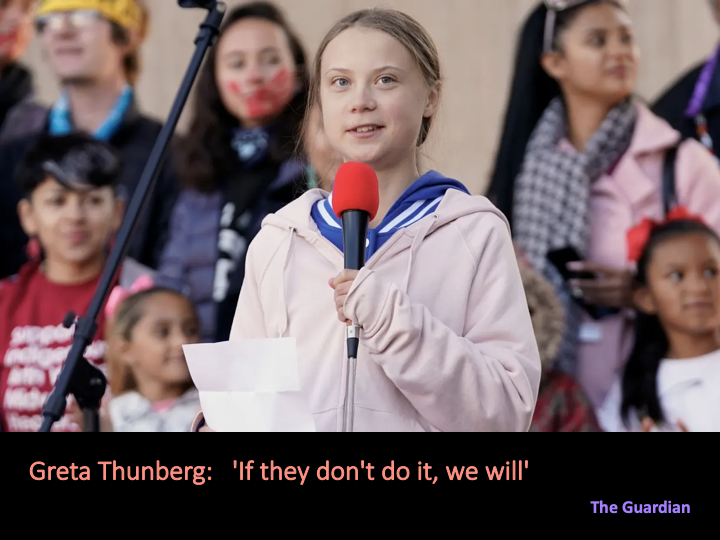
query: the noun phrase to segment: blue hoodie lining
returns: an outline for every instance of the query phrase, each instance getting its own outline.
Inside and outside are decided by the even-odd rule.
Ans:
[[[378,234],[385,234],[411,225],[423,217],[438,205],[442,199],[442,195],[432,200],[420,200],[415,202],[407,209],[394,218],[391,222],[385,225],[386,218],[374,231]],[[335,215],[330,198],[320,201],[316,204],[317,212],[326,225],[338,229],[342,229],[342,221]]]
[[[381,223],[374,229],[368,230],[366,259],[370,257],[378,249],[398,230],[414,224],[435,210],[442,200],[445,193],[448,189],[457,189],[469,194],[467,188],[459,182],[445,177],[434,171],[430,171],[413,183],[393,205]],[[311,209],[311,215],[322,235],[332,243],[341,251],[343,250],[342,221],[334,213],[332,206],[332,193],[328,198],[317,202]]]

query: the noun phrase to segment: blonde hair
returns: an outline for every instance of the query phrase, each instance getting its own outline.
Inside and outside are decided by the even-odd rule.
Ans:
[[[321,65],[323,54],[329,43],[347,29],[357,27],[381,31],[396,39],[411,53],[423,75],[427,86],[432,88],[442,81],[439,56],[437,49],[432,39],[424,28],[414,19],[408,15],[397,10],[380,8],[374,8],[354,12],[338,21],[325,36],[318,48],[311,73],[305,127],[307,125],[313,106],[318,105],[322,109],[319,92],[321,73]],[[423,118],[416,146],[420,146],[426,141],[432,122],[433,116]]]

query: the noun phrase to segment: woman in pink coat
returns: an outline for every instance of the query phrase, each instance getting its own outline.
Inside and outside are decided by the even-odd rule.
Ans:
[[[550,10],[543,4],[530,15],[522,33],[511,97],[489,196],[510,220],[514,238],[536,269],[552,282],[564,302],[567,320],[559,361],[561,367],[576,377],[596,407],[600,406],[631,349],[630,281],[632,267],[627,261],[626,233],[641,217],[661,218],[664,212],[663,165],[670,149],[678,148],[672,165],[677,201],[705,218],[716,230],[720,230],[720,170],[712,156],[697,141],[680,142],[680,134],[633,98],[639,56],[625,4],[617,0],[545,0]]]

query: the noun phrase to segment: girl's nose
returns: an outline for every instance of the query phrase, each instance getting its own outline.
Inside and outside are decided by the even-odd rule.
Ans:
[[[353,96],[351,108],[352,112],[360,113],[362,112],[374,110],[376,107],[376,102],[371,90],[366,87],[359,87],[355,92]]]
[[[263,72],[257,64],[253,64],[246,67],[245,78],[246,84],[252,87],[253,86],[261,85],[265,82],[265,78]]]
[[[685,281],[685,292],[687,293],[699,295],[705,295],[710,292],[710,284],[706,278],[702,276],[696,276],[688,277]]]

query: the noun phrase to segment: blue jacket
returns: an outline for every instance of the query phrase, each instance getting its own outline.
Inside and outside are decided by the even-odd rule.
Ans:
[[[218,239],[224,196],[222,189],[209,193],[201,193],[193,189],[185,189],[181,193],[172,215],[170,226],[170,237],[162,257],[156,278],[156,284],[176,289],[187,295],[197,308],[201,325],[201,338],[205,343],[228,340],[233,314],[218,313],[218,307],[213,298],[215,270],[219,255]],[[298,183],[305,178],[306,166],[301,161],[291,160],[283,164],[277,177],[252,208],[252,222],[249,228],[251,235],[247,240],[249,244],[260,229],[262,221],[268,214],[276,212],[304,191]],[[232,276],[228,295],[238,296],[244,276],[245,263],[244,258],[237,265],[237,269]]]

